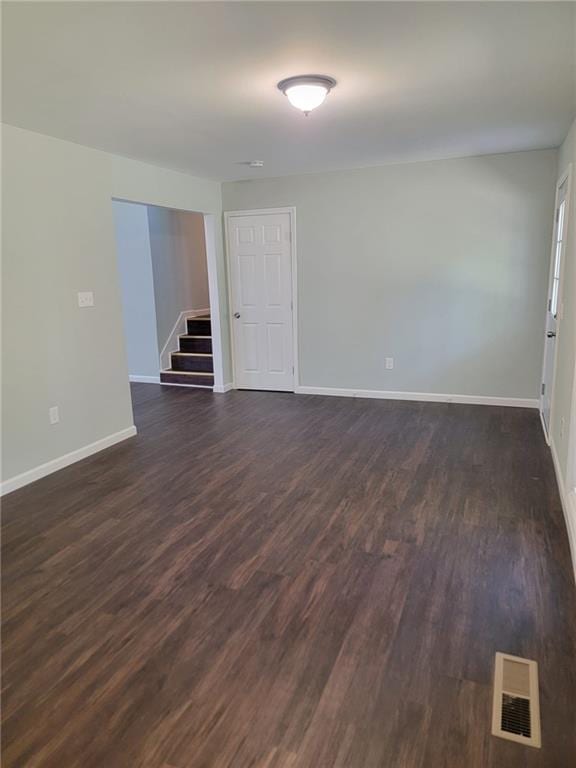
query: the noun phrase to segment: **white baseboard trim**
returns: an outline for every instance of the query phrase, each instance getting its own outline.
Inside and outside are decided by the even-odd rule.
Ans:
[[[0,485],[0,495],[4,495],[44,477],[107,448],[117,443],[136,435],[137,431],[134,425],[85,446],[4,481]]]
[[[575,581],[576,583],[576,493],[572,490],[565,488],[564,478],[554,441],[551,439],[550,446],[556,477],[558,487],[568,535]]]
[[[575,583],[576,581],[576,491],[572,490],[566,495],[566,506],[565,515],[571,552]]]
[[[133,375],[129,375],[129,381],[137,383],[151,383],[160,384],[160,376],[149,376]]]
[[[360,390],[323,387],[299,386],[294,390],[298,394],[305,394],[365,398],[433,402],[455,403],[530,408],[539,408],[539,401],[535,399],[501,397],[431,393],[417,392],[366,390]]]
[[[216,393],[225,393],[233,389],[233,384],[231,383],[225,383],[227,384],[219,385],[214,385],[213,390]]]

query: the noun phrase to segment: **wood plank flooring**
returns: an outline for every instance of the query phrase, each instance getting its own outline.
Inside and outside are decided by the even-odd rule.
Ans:
[[[576,764],[576,599],[565,529],[551,462],[534,410],[240,392],[223,395],[151,385],[133,385],[137,437],[5,497],[3,504],[3,767],[12,768],[573,768]],[[495,650],[535,658],[540,664],[543,749],[532,749],[490,737],[492,666]]]

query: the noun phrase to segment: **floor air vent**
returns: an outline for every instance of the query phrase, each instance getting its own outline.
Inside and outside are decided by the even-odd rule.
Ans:
[[[541,741],[537,662],[501,653],[496,653],[495,665],[492,734],[496,736],[534,747],[541,747]]]

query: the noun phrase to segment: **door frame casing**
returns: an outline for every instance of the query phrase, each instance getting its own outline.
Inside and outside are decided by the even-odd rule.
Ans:
[[[214,214],[203,213],[204,221],[205,247],[206,253],[211,323],[212,349],[214,378],[213,392],[222,394],[226,391],[224,379],[223,365],[222,336],[221,322],[222,314],[220,303],[220,294],[218,278],[218,268],[216,218]]]
[[[236,363],[233,320],[233,303],[230,255],[230,220],[237,217],[283,214],[288,214],[290,218],[290,251],[291,273],[292,319],[292,350],[293,372],[293,392],[296,392],[299,386],[299,356],[298,333],[298,293],[296,231],[296,210],[294,206],[285,207],[247,210],[236,210],[224,212],[226,274],[228,286],[229,322],[233,388],[237,390]]]
[[[566,263],[565,252],[563,248],[560,269],[559,292],[560,310],[558,314],[554,354],[552,365],[550,403],[549,429],[548,430],[543,416],[544,398],[542,391],[542,384],[544,384],[546,357],[546,335],[544,339],[540,393],[539,398],[539,411],[545,437],[547,444],[550,445],[551,435],[551,430],[553,422],[555,400],[554,395],[557,366],[559,343],[564,321],[564,299],[563,295],[565,267]],[[548,312],[548,304],[553,276],[556,239],[556,214],[558,207],[559,191],[563,184],[567,182],[565,199],[566,203],[566,215],[563,223],[564,231],[568,233],[572,172],[572,165],[570,162],[557,179],[555,191],[553,229],[550,253],[549,276],[547,287],[547,294],[545,315],[544,334],[546,333],[546,320]]]

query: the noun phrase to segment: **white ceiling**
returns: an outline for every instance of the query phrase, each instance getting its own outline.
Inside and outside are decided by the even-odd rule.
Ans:
[[[418,3],[351,2],[207,3],[127,2],[91,3],[3,3],[3,120],[21,127],[202,176],[224,180],[301,173],[431,158],[470,155],[556,146],[563,140],[575,112],[575,3],[556,2]],[[282,77],[312,72],[333,75],[339,83],[322,107],[305,119],[275,88]],[[265,160],[265,167],[252,170],[238,163],[253,159]]]

